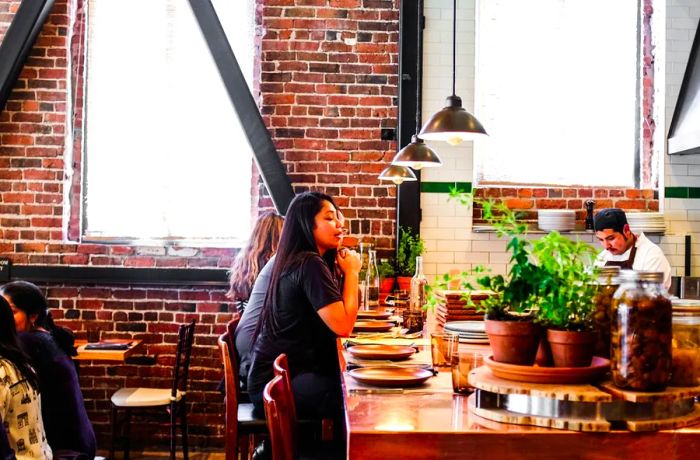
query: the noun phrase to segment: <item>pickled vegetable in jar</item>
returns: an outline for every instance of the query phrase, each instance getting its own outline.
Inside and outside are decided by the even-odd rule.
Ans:
[[[611,366],[613,383],[620,388],[641,391],[663,391],[669,383],[671,377],[672,355],[672,306],[667,292],[663,286],[663,273],[623,270],[619,277],[621,283],[613,298],[613,309],[611,335]]]
[[[619,267],[602,267],[598,274],[596,294],[593,300],[596,306],[596,310],[594,316],[594,329],[596,333],[596,342],[594,351],[594,355],[609,358],[610,354],[611,321],[613,296],[619,286],[618,276],[620,271]]]
[[[675,299],[672,301],[673,311],[672,328],[673,332],[672,349],[672,376],[670,386],[695,386],[700,385],[700,299]]]

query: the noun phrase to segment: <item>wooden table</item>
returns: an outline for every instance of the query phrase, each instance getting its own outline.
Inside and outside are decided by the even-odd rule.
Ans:
[[[614,431],[607,433],[587,433],[499,423],[480,418],[470,411],[468,397],[452,393],[450,380],[445,372],[438,375],[428,389],[408,389],[401,393],[383,391],[365,392],[352,390],[356,385],[352,378],[343,373],[343,386],[349,459],[425,459],[429,458],[530,459],[544,460],[557,458],[578,459],[691,459],[700,456],[700,425],[677,430],[637,433]],[[338,346],[343,369],[345,360],[343,347]]]
[[[140,339],[104,339],[97,343],[127,344],[128,348],[124,350],[95,350],[85,349],[85,346],[88,344],[87,340],[76,340],[75,343],[78,355],[73,357],[73,360],[82,361],[88,361],[86,360],[97,361],[124,362],[126,358],[132,354],[140,345],[143,341]]]

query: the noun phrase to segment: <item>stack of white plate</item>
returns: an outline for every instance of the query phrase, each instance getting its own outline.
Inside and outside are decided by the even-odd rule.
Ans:
[[[538,226],[541,230],[548,231],[556,230],[557,231],[567,231],[575,229],[575,221],[576,215],[575,210],[570,210],[558,209],[556,210],[538,210]]]
[[[485,323],[482,321],[454,321],[450,322],[446,322],[444,328],[446,332],[452,332],[459,335],[459,341],[463,343],[485,344],[489,342],[487,334],[485,332]]]
[[[627,212],[626,215],[630,229],[635,233],[645,232],[646,233],[663,233],[665,230],[665,222],[663,213],[659,212]]]

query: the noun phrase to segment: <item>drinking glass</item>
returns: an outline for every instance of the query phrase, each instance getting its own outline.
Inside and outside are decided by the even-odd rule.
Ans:
[[[457,334],[448,332],[435,332],[430,334],[431,342],[432,363],[434,368],[446,367],[450,367],[451,363],[452,357],[458,351],[459,337]]]
[[[474,391],[474,388],[468,383],[468,376],[472,369],[474,369],[483,365],[483,356],[481,353],[467,350],[457,350],[457,352],[453,353],[451,362],[452,378],[453,392],[463,394],[468,394]]]

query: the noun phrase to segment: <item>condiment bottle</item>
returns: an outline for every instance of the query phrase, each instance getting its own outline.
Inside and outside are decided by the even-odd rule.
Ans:
[[[427,279],[423,272],[423,258],[420,256],[416,256],[416,271],[411,280],[410,288],[409,307],[412,312],[422,312],[425,304],[425,286],[427,283]]]
[[[663,286],[663,273],[623,270],[620,274],[621,284],[613,298],[613,306],[611,344],[611,363],[613,383],[620,388],[641,391],[663,391],[671,379],[672,353],[672,306],[667,292]]]
[[[369,249],[369,258],[365,281],[366,287],[366,309],[376,309],[379,305],[379,295],[380,281],[375,250]]]
[[[597,282],[597,288],[595,296],[593,300],[596,306],[596,311],[594,317],[594,329],[597,335],[595,344],[594,355],[602,357],[609,358],[610,354],[611,321],[613,297],[619,286],[618,276],[620,271],[619,267],[602,267],[599,272]]]
[[[366,279],[369,260],[369,251],[373,245],[367,242],[360,242],[359,246],[361,262],[361,267],[358,280],[359,281],[358,308],[362,310],[366,309]]]

